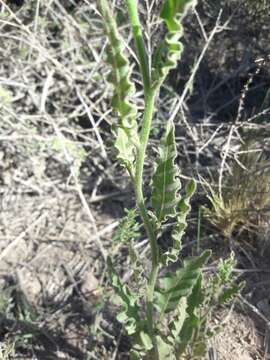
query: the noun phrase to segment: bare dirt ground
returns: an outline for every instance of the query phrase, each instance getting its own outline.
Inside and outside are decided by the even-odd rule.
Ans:
[[[235,360],[233,359],[248,360],[256,359],[260,358],[260,354],[257,350],[259,346],[254,324],[250,318],[242,315],[236,312],[233,312],[228,320],[229,326],[227,326],[225,331],[218,335],[215,339],[215,345],[218,355],[221,360]]]

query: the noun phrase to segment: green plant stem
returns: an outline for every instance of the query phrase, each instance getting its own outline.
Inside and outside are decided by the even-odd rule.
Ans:
[[[154,292],[159,270],[159,265],[157,264],[158,265],[152,266],[152,267],[148,282],[146,298],[146,308],[147,318],[148,330],[151,335],[153,343],[153,349],[150,354],[150,359],[148,360],[159,360],[159,355],[156,342],[154,330],[153,308]]]
[[[152,268],[148,281],[146,299],[146,307],[148,330],[154,344],[154,348],[150,355],[150,360],[158,360],[159,358],[154,331],[153,306],[154,291],[159,271],[159,254],[156,235],[150,220],[145,204],[143,193],[143,171],[145,159],[145,155],[149,137],[154,110],[156,91],[151,89],[151,84],[149,64],[147,54],[143,40],[138,11],[138,0],[126,0],[127,5],[138,56],[143,81],[145,100],[145,108],[141,131],[140,134],[140,144],[137,152],[134,184],[136,197],[136,202],[140,212],[150,243],[151,248]]]
[[[154,91],[150,91],[147,96],[145,100],[145,110],[142,124],[142,128],[140,134],[140,145],[137,151],[135,173],[135,179],[134,183],[136,199],[136,202],[143,220],[148,237],[149,237],[151,249],[152,261],[153,266],[158,265],[158,248],[156,239],[156,235],[152,225],[148,214],[146,209],[143,194],[143,171],[145,159],[145,155],[149,137],[154,109],[155,97],[156,93]]]
[[[153,305],[154,291],[159,269],[159,253],[156,234],[147,212],[143,195],[143,172],[146,150],[148,142],[154,110],[156,91],[149,91],[145,100],[145,109],[141,132],[140,133],[140,145],[137,152],[136,163],[134,187],[135,187],[136,202],[140,212],[150,243],[151,251],[152,267],[147,286],[146,303],[147,321],[149,334],[151,335],[154,345],[153,355],[149,355],[155,360],[159,360],[156,344],[154,332]]]
[[[126,0],[129,15],[132,27],[133,35],[135,41],[139,63],[143,80],[144,90],[145,96],[150,88],[151,81],[150,78],[150,72],[148,58],[144,43],[141,29],[142,29],[139,18],[138,9],[138,0]]]

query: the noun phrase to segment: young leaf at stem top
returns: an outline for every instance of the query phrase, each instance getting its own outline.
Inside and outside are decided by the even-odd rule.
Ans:
[[[167,33],[163,42],[159,45],[155,51],[153,59],[153,73],[152,71],[153,87],[158,88],[164,81],[168,74],[170,70],[176,67],[178,61],[180,60],[183,49],[183,44],[179,41],[183,33],[183,29],[181,23],[182,18],[184,17],[189,7],[196,6],[197,0],[165,0],[161,12],[160,17],[166,23]]]
[[[138,146],[139,142],[138,132],[136,119],[137,109],[135,105],[131,103],[130,99],[135,92],[134,84],[131,82],[130,77],[131,72],[129,62],[124,53],[125,44],[120,35],[115,21],[108,4],[107,0],[100,0],[100,8],[107,37],[109,41],[109,45],[107,53],[107,61],[111,66],[111,71],[108,77],[108,81],[114,85],[114,93],[112,101],[112,106],[119,116],[119,122],[117,125],[115,130],[116,136],[115,146],[118,152],[117,158],[127,169],[131,174],[133,171],[133,165],[135,158],[136,147]]]

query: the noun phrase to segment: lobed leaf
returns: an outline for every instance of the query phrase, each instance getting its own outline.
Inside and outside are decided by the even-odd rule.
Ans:
[[[111,66],[111,71],[108,77],[108,81],[114,85],[114,93],[112,101],[112,106],[119,116],[119,121],[115,131],[116,136],[115,147],[118,153],[117,157],[124,166],[130,171],[132,170],[132,166],[135,159],[135,155],[136,147],[139,142],[138,132],[136,119],[137,109],[135,105],[131,103],[131,98],[135,91],[134,84],[131,82],[130,77],[131,71],[128,59],[124,54],[125,44],[118,31],[117,26],[108,4],[107,0],[100,0],[100,8],[104,21],[104,26],[107,37],[109,41],[109,45],[107,53],[107,61]]]
[[[179,197],[177,193],[181,185],[178,175],[178,169],[175,164],[176,153],[175,132],[174,125],[171,121],[167,127],[164,137],[162,138],[159,150],[159,157],[157,161],[152,183],[152,196],[151,200],[157,220],[160,223],[168,217],[176,214],[176,206],[179,201]]]
[[[117,320],[123,324],[129,336],[130,335],[136,334],[139,328],[140,324],[139,310],[138,301],[138,296],[132,293],[128,286],[123,284],[122,283],[119,277],[116,273],[113,267],[112,263],[110,259],[108,259],[108,266],[111,276],[112,287],[114,288],[115,292],[119,297],[123,306],[123,310],[117,315]]]
[[[222,305],[231,301],[238,295],[239,295],[243,288],[245,284],[246,283],[242,282],[239,284],[233,284],[227,288],[225,289],[223,289],[222,293],[219,295],[218,300],[218,304],[221,305]]]
[[[201,273],[188,299],[188,306],[187,311],[190,317],[192,317],[192,315],[194,315],[195,310],[199,308],[203,303],[204,301],[203,282],[202,274]]]
[[[220,259],[218,266],[218,270],[217,274],[221,284],[224,285],[231,282],[233,279],[233,271],[236,265],[235,254],[232,252],[228,258],[224,260],[225,259]]]
[[[202,274],[200,274],[195,285],[194,286],[190,295],[187,301],[187,315],[180,332],[175,337],[175,341],[177,344],[177,350],[178,358],[185,352],[187,347],[194,338],[195,334],[200,337],[200,330],[202,320],[198,314],[198,311],[204,302],[204,296],[202,286]],[[193,344],[195,350],[195,344]]]
[[[217,300],[219,305],[227,303],[231,301],[240,293],[246,283],[242,282],[236,285],[236,278],[233,273],[233,269],[235,268],[236,262],[235,258],[235,254],[232,252],[229,258],[225,259],[221,259],[218,266],[218,271],[216,276],[220,293]]]
[[[129,256],[132,267],[134,278],[134,279],[136,282],[137,287],[139,288],[146,282],[145,273],[145,268],[142,263],[139,255],[137,249],[136,251],[135,245],[133,241],[131,241],[128,246]]]
[[[153,73],[152,75],[154,87],[159,87],[165,79],[168,74],[170,70],[176,67],[178,61],[180,60],[183,49],[183,44],[179,41],[183,33],[183,29],[181,23],[182,18],[184,17],[189,7],[196,4],[198,2],[195,0],[165,0],[160,15],[161,19],[166,23],[167,33],[164,40],[155,51],[153,62]]]
[[[158,311],[165,312],[173,311],[173,319],[169,325],[170,334],[168,338],[171,343],[174,347],[174,352],[178,360],[186,351],[187,347],[193,342],[195,333],[200,331],[201,321],[197,313],[204,300],[202,289],[202,267],[206,262],[210,256],[211,252],[206,250],[202,255],[184,262],[184,267],[177,271],[176,275],[170,275],[165,278],[165,282],[163,281],[162,295],[158,294],[159,304]]]
[[[157,301],[156,305],[158,312],[162,315],[169,312],[174,311],[177,307],[181,298],[183,297],[187,297],[191,294],[194,287],[197,283],[202,271],[202,267],[207,261],[211,255],[211,251],[205,251],[199,256],[186,261],[184,261],[184,267],[180,269],[174,274],[171,273],[162,279],[162,287],[158,290],[156,292]]]
[[[124,209],[125,213],[125,215],[121,220],[119,225],[113,237],[113,240],[116,241],[122,242],[124,244],[130,243],[132,241],[136,239],[140,236],[139,228],[139,224],[136,219],[138,215],[138,213],[136,208],[132,209]]]
[[[178,260],[179,256],[182,246],[182,238],[185,232],[186,226],[187,228],[187,223],[186,219],[191,210],[190,201],[196,189],[196,184],[194,180],[191,180],[188,184],[186,188],[185,195],[179,202],[177,206],[176,223],[172,231],[172,235],[173,245],[165,253],[161,255],[161,260],[163,264],[167,266],[171,262],[175,262]]]

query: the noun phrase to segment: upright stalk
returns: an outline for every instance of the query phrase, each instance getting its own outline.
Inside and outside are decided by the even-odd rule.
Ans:
[[[201,255],[186,262],[182,268],[180,279],[178,271],[170,274],[171,282],[166,281],[166,277],[160,280],[160,287],[156,288],[160,267],[176,261],[181,250],[181,238],[187,225],[186,218],[190,210],[190,200],[195,190],[195,182],[188,184],[184,198],[180,196],[181,184],[177,167],[175,163],[176,151],[175,129],[172,121],[168,124],[159,148],[159,154],[156,161],[156,168],[152,178],[152,206],[153,216],[149,213],[145,204],[143,175],[146,153],[155,107],[155,99],[161,85],[171,69],[176,67],[182,51],[181,41],[182,29],[180,18],[185,15],[186,11],[197,0],[163,0],[160,16],[167,29],[166,36],[157,47],[154,65],[152,68],[151,53],[147,54],[143,39],[138,9],[138,0],[125,0],[128,9],[144,91],[144,113],[139,134],[137,118],[138,109],[132,100],[135,92],[135,85],[132,81],[132,73],[128,58],[125,54],[126,45],[118,30],[117,24],[111,12],[108,0],[97,0],[104,20],[105,31],[110,43],[107,55],[107,62],[112,66],[108,79],[114,86],[113,107],[120,117],[115,132],[115,146],[120,163],[128,170],[133,184],[138,208],[150,243],[152,264],[145,291],[146,319],[141,317],[141,294],[136,294],[128,285],[123,283],[112,267],[111,283],[120,299],[123,306],[118,318],[134,341],[131,353],[136,359],[159,360],[184,354],[188,345],[192,343],[196,334],[193,330],[194,326],[188,322],[192,312],[204,304],[204,299],[195,299],[193,308],[189,311],[189,296],[194,297],[193,287],[197,288],[195,294],[202,293],[202,268],[211,254],[207,250]],[[172,247],[162,252],[157,243],[157,232],[166,226],[168,219],[173,217],[175,221],[172,230]],[[163,314],[172,313],[166,319],[166,325],[161,324],[159,320]],[[137,221],[132,217],[129,225],[129,217],[127,221],[127,228],[131,229]],[[233,287],[223,294],[225,300],[235,291]],[[185,335],[180,345],[178,339]],[[154,297],[156,290],[160,296]],[[170,325],[173,318],[176,324]],[[138,288],[143,283],[139,281]]]
[[[132,28],[133,35],[135,42],[137,50],[138,59],[141,72],[143,81],[145,96],[150,89],[151,84],[149,64],[148,58],[146,50],[144,43],[141,29],[142,29],[139,18],[138,9],[138,4],[137,0],[126,0],[129,15]]]
[[[156,234],[146,209],[143,194],[143,172],[146,150],[149,138],[154,110],[156,92],[154,90],[150,90],[146,96],[145,101],[145,109],[141,132],[140,135],[140,145],[137,151],[135,175],[135,181],[134,185],[135,189],[136,201],[138,207],[150,242],[151,250],[152,267],[148,282],[146,297],[146,307],[148,330],[152,337],[154,344],[154,348],[152,356],[153,360],[158,360],[159,358],[155,338],[154,330],[153,307],[154,290],[158,275],[159,267],[159,254]]]
[[[149,218],[145,205],[143,194],[143,171],[145,159],[145,155],[150,133],[154,110],[154,106],[156,94],[156,90],[151,89],[151,82],[149,64],[148,58],[144,44],[142,34],[138,11],[138,0],[126,0],[129,15],[132,27],[133,35],[135,40],[139,63],[143,80],[145,100],[145,108],[141,131],[140,134],[140,144],[137,150],[134,184],[136,198],[136,202],[143,220],[150,243],[151,247],[152,261],[153,266],[158,266],[158,249],[156,241],[156,236]]]
[[[143,171],[145,159],[145,155],[149,137],[154,110],[155,96],[155,91],[150,91],[145,100],[145,110],[142,124],[142,128],[140,134],[140,145],[137,151],[136,162],[135,174],[135,178],[134,185],[137,205],[140,211],[150,242],[151,247],[152,261],[153,265],[158,265],[158,249],[156,241],[156,235],[153,228],[146,210],[143,194]]]
[[[144,88],[145,102],[145,108],[141,131],[140,134],[140,144],[137,150],[135,175],[134,184],[136,198],[136,202],[138,207],[150,242],[152,265],[151,272],[148,281],[146,297],[146,307],[148,330],[153,340],[154,348],[149,359],[158,360],[159,356],[156,344],[154,330],[153,307],[154,290],[158,275],[159,267],[159,254],[156,234],[146,209],[143,193],[143,172],[146,150],[149,138],[154,110],[155,99],[157,91],[151,88],[151,80],[150,75],[149,62],[142,35],[138,12],[138,4],[137,0],[126,0],[134,37],[136,45],[139,63],[141,71]]]

